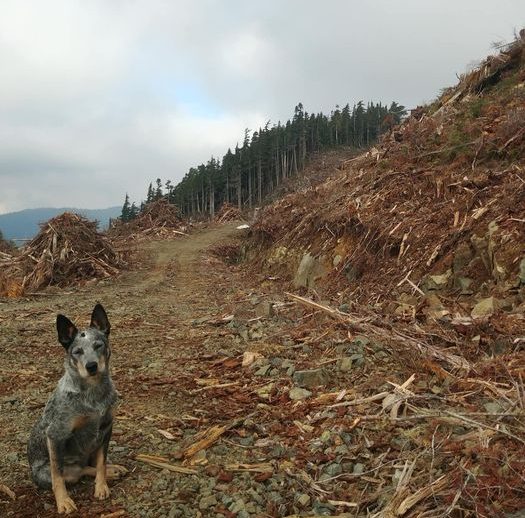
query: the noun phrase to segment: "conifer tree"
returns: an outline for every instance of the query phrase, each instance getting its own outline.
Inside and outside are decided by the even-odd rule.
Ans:
[[[130,205],[128,193],[126,193],[125,198],[125,200],[122,208],[121,213],[120,219],[124,222],[126,222],[130,220]]]
[[[150,184],[149,183],[146,199],[146,205],[154,200],[154,193],[151,181]]]
[[[156,183],[156,188],[153,195],[153,200],[155,201],[160,199],[163,195],[162,186],[162,182],[160,178],[157,178]]]
[[[134,219],[138,216],[139,212],[139,210],[134,201],[131,205],[129,212],[129,220],[133,220]]]

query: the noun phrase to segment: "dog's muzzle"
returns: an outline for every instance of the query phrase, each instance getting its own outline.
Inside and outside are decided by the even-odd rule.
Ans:
[[[88,374],[92,376],[96,374],[98,369],[98,365],[97,362],[88,362],[85,366],[86,370],[88,373]]]

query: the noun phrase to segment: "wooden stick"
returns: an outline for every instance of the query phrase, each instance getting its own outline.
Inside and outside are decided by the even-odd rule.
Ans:
[[[183,458],[187,459],[191,457],[201,450],[206,449],[213,444],[227,431],[237,426],[248,417],[244,417],[235,420],[226,425],[220,426],[216,425],[209,428],[208,429],[198,433],[195,437],[200,439],[182,451]]]
[[[304,305],[320,310],[328,314],[334,318],[341,320],[345,320],[345,317],[351,317],[351,315],[340,311],[336,309],[317,303],[309,299],[288,292],[284,292],[287,296],[299,302]]]
[[[335,506],[346,507],[351,508],[355,508],[359,507],[359,504],[352,502],[336,500],[328,500],[328,503]]]
[[[425,293],[414,283],[410,280],[408,276],[409,276],[411,272],[410,271],[408,275],[403,278],[397,286],[399,286],[403,283],[405,282],[409,283],[411,287],[423,296],[425,296]]]
[[[136,456],[136,460],[152,465],[152,466],[171,471],[184,474],[196,474],[199,472],[197,470],[176,465],[166,462],[168,459],[160,457],[146,455],[144,454],[139,454]]]
[[[236,463],[232,464],[228,464],[224,466],[225,471],[244,472],[267,473],[275,471],[271,463],[248,464],[245,464]]]
[[[239,382],[231,382],[227,383],[217,384],[205,386],[194,390],[190,392],[194,393],[197,393],[203,391],[220,388],[223,388],[232,386],[239,385]]]
[[[102,518],[116,518],[127,515],[126,514],[126,511],[122,509],[108,514],[103,514],[99,517]]]
[[[446,475],[442,475],[442,476],[433,482],[428,486],[421,488],[413,494],[409,496],[404,499],[396,510],[395,513],[396,516],[402,516],[410,509],[419,502],[427,498],[432,495],[436,492],[441,490],[446,486],[449,481]]]
[[[16,500],[16,494],[7,486],[3,484],[0,484],[0,492],[2,492],[7,495],[7,496],[13,500]]]
[[[474,420],[466,416],[449,411],[444,410],[444,413],[452,417],[460,420],[467,423],[499,433],[500,433],[518,441],[523,444],[525,444],[525,440],[516,435],[511,433],[500,427],[494,427]]]
[[[327,407],[328,409],[341,407],[357,405],[375,401],[382,400],[386,397],[391,394],[391,392],[385,391],[366,398],[357,399],[350,401],[343,402],[334,404]]]
[[[226,426],[212,426],[206,430],[204,437],[188,447],[183,451],[183,457],[187,459],[191,457],[201,450],[206,449],[216,442],[229,428]]]

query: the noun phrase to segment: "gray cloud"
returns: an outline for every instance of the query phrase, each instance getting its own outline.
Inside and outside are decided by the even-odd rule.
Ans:
[[[0,84],[0,212],[50,205],[72,205],[97,208],[120,203],[127,190],[133,199],[140,199],[149,181],[157,177],[179,180],[190,166],[219,155],[242,138],[244,127],[255,129],[266,120],[285,120],[300,100],[309,111],[330,110],[334,105],[363,100],[399,101],[410,107],[433,98],[442,87],[452,84],[467,65],[486,56],[492,41],[511,39],[513,31],[525,23],[525,6],[521,0],[461,0],[388,0],[356,1],[270,0],[261,5],[253,2],[206,0],[195,1],[133,0],[83,2],[79,0],[3,0],[0,21],[0,60],[3,69]]]

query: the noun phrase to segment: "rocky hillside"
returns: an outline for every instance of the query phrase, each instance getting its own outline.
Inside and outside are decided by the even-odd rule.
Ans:
[[[295,286],[327,290],[345,304],[356,302],[408,319],[453,319],[486,317],[496,312],[522,312],[525,298],[525,199],[525,93],[524,40],[520,38],[497,55],[489,57],[475,70],[461,78],[458,85],[445,91],[433,104],[416,109],[401,126],[397,127],[367,154],[340,162],[341,171],[323,183],[288,195],[262,211],[254,227],[253,242],[264,254],[266,268],[294,278]]]
[[[525,464],[522,453],[525,442],[523,376],[525,372],[525,159],[525,31],[520,38],[464,76],[430,105],[420,108],[365,155],[340,160],[339,168],[324,182],[297,190],[263,209],[251,229],[250,246],[257,267],[263,266],[266,287],[273,283],[273,297],[284,307],[299,303],[305,311],[287,317],[291,335],[309,344],[300,367],[309,374],[324,372],[333,391],[314,398],[334,398],[322,413],[308,401],[292,419],[310,423],[327,418],[323,423],[329,446],[323,449],[323,459],[339,465],[327,465],[318,480],[352,481],[339,492],[336,504],[360,508],[351,516],[395,517],[522,517],[525,511],[522,482],[525,478]],[[359,460],[350,474],[345,466],[349,450]],[[297,362],[296,354],[288,351],[288,357]],[[341,439],[350,431],[352,440]]]

